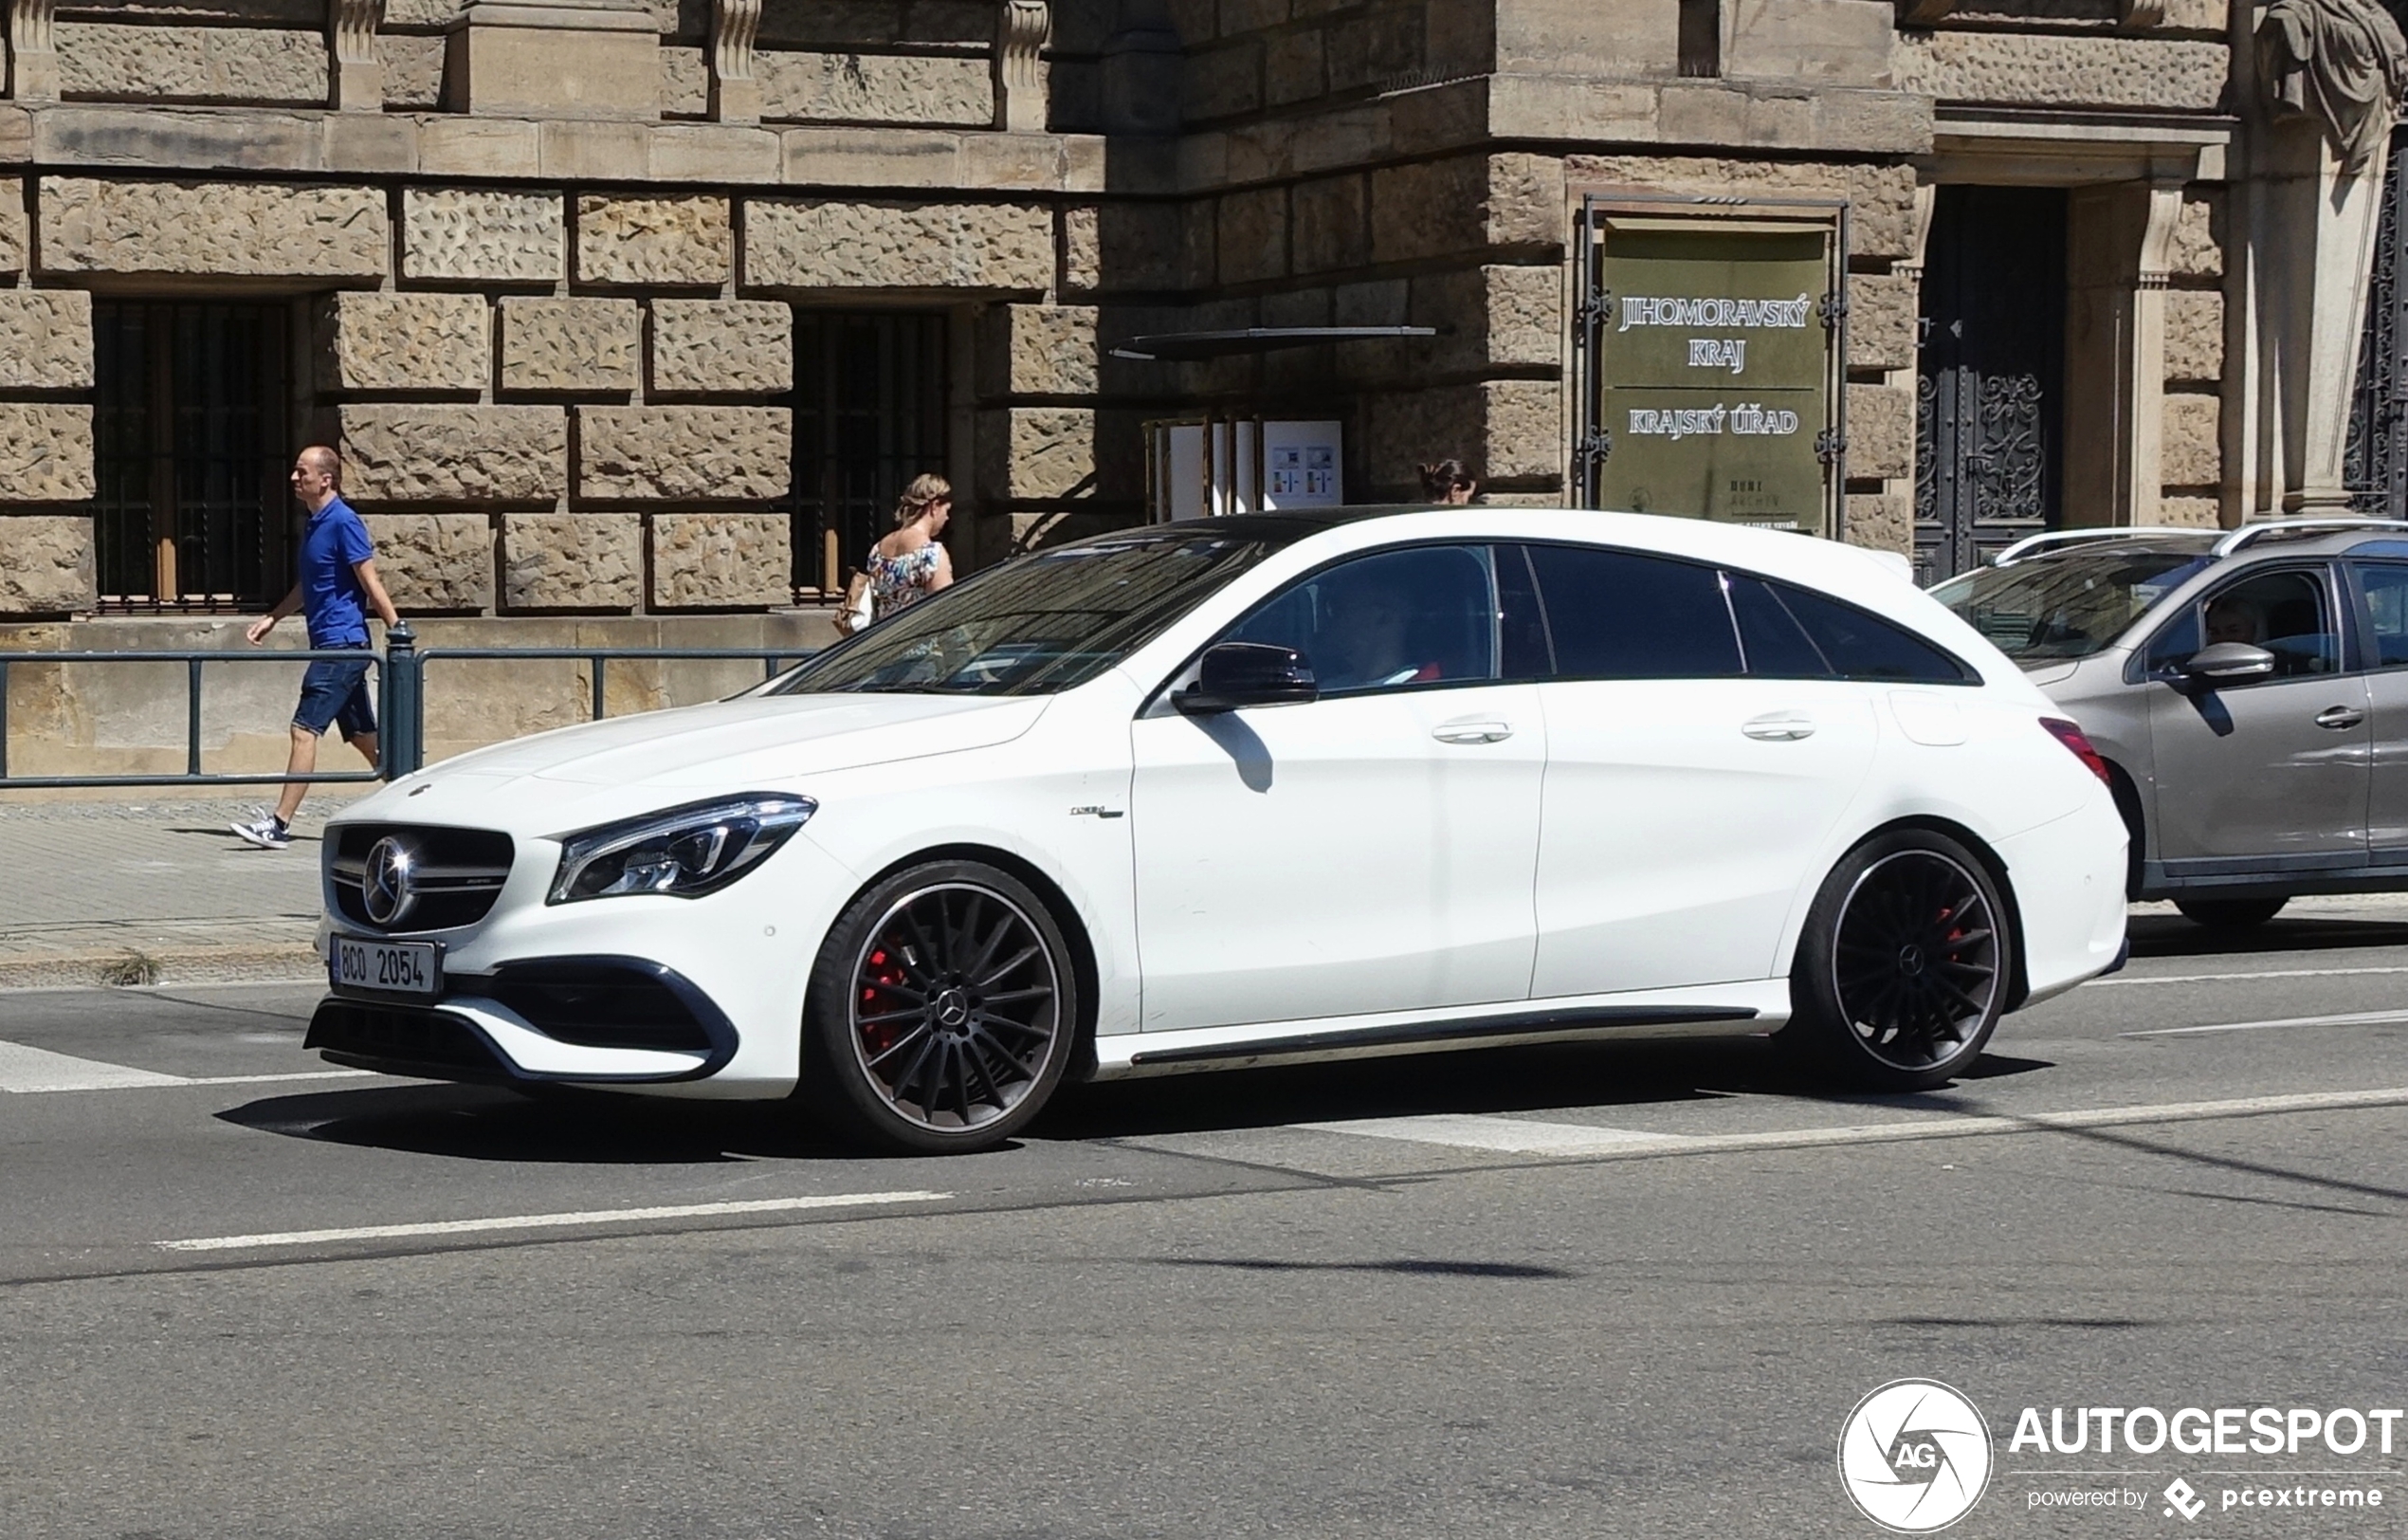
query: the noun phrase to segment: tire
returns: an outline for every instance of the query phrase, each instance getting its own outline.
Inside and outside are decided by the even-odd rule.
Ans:
[[[1044,901],[1010,873],[981,863],[946,859],[898,871],[861,893],[832,926],[814,966],[807,996],[800,1095],[815,1117],[856,1145],[901,1154],[964,1153],[993,1147],[1020,1130],[1041,1111],[1070,1062],[1082,1018],[1076,973],[1064,933]]]
[[[2243,929],[2263,924],[2274,917],[2287,904],[2288,897],[2212,900],[2175,900],[2176,908],[2183,917],[2201,926],[2216,929]]]
[[[1911,828],[1878,835],[1852,850],[1825,879],[1809,912],[1792,973],[1793,1019],[1779,1038],[1848,1085],[1883,1091],[1926,1091],[1944,1084],[1976,1062],[2004,1011],[2015,968],[2016,938],[1998,891],[1983,864],[1960,842],[1934,832]]]

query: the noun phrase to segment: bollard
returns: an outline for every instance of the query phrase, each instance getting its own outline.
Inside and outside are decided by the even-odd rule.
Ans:
[[[423,660],[416,650],[414,632],[406,621],[388,628],[382,695],[384,731],[381,741],[382,772],[389,781],[420,769],[423,757]]]

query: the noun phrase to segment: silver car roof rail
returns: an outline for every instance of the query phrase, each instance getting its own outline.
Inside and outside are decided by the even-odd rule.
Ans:
[[[2352,517],[2333,516],[2254,521],[2244,524],[2225,535],[2214,547],[2213,555],[2220,559],[2234,554],[2261,538],[2283,533],[2308,534],[2356,529],[2379,529],[2408,530],[2408,521],[2359,516]]]
[[[2005,567],[2047,546],[2109,539],[2144,539],[2200,535],[2206,532],[2194,527],[2182,526],[2098,526],[2078,529],[2047,531],[2031,535],[2009,545],[1991,559],[1991,566]]]

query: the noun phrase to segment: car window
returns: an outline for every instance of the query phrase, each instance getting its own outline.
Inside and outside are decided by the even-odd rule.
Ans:
[[[1978,682],[1973,670],[1945,651],[1906,629],[1842,602],[1793,584],[1769,583],[1787,610],[1839,675],[1852,680],[1967,685]]]
[[[2322,572],[2289,569],[2258,573],[2219,588],[2194,604],[2152,642],[2146,663],[2154,672],[2173,669],[2203,648],[2220,642],[2239,642],[2263,648],[2275,655],[2274,678],[2310,677],[2339,672],[2340,646]]]
[[[2387,668],[2408,666],[2408,565],[2381,564],[2356,564],[2357,582],[2365,601],[2370,626],[2370,638],[2377,667]]]
[[[1805,679],[1833,678],[1837,672],[1784,603],[1773,584],[1749,575],[1730,574],[1725,577],[1734,614],[1740,629],[1746,669],[1751,676]]]
[[[1722,590],[1720,574],[1712,568],[1642,554],[1594,547],[1534,545],[1525,548],[1537,577],[1553,647],[1556,677],[1603,679],[1735,677],[1742,672],[1738,641]]]
[[[1487,546],[1430,546],[1384,552],[1338,563],[1292,585],[1250,614],[1222,639],[1290,647],[1304,656],[1323,695],[1495,678],[1497,614]]]
[[[2205,547],[2179,538],[2143,549],[2070,547],[2024,559],[2007,567],[1984,566],[1933,586],[1929,592],[2019,665],[2085,657],[2111,645],[2154,606],[2210,562]]]
[[[1554,671],[1553,651],[1527,551],[1520,546],[1497,547],[1493,557],[1498,587],[1502,676],[1509,680],[1532,680],[1544,678]]]

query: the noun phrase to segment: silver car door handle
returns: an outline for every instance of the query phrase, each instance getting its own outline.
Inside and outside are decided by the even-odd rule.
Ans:
[[[1798,741],[1813,735],[1816,727],[1811,717],[1799,712],[1785,711],[1769,713],[1750,720],[1741,729],[1745,736],[1761,741],[1779,742]]]
[[[1509,724],[1499,721],[1472,721],[1443,724],[1432,729],[1432,737],[1443,742],[1466,744],[1495,742],[1510,738],[1513,731]]]
[[[2344,730],[2356,726],[2364,721],[2365,713],[2358,708],[2343,706],[2334,706],[2321,712],[2313,719],[2318,726],[2333,730]]]

